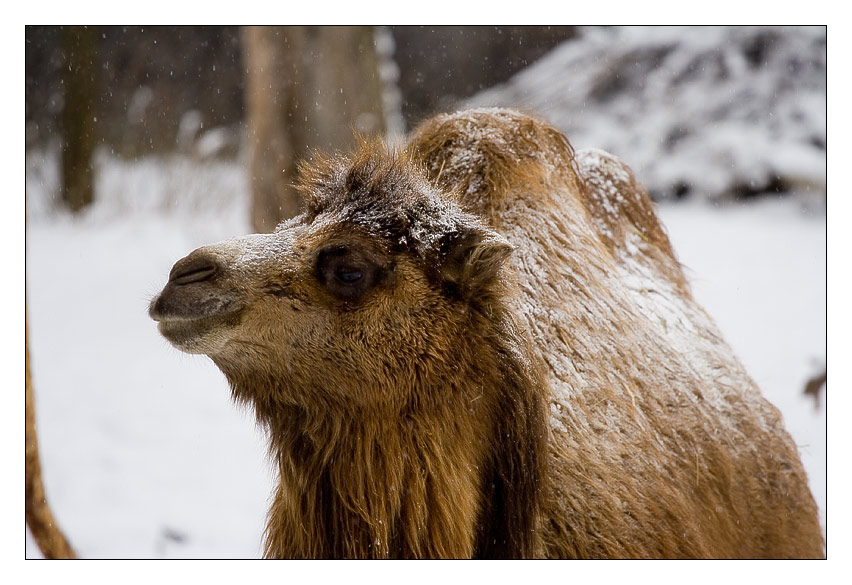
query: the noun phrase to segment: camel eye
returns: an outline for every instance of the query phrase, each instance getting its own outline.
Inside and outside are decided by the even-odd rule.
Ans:
[[[345,267],[340,267],[335,270],[335,277],[341,282],[347,284],[355,283],[363,278],[364,273],[361,269],[343,266]]]
[[[380,266],[365,254],[357,249],[344,246],[330,246],[321,250],[317,257],[316,274],[319,281],[331,294],[345,301],[354,301],[359,299],[376,286],[382,279],[384,272]]]

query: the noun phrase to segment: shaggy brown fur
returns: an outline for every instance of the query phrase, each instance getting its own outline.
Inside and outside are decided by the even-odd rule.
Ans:
[[[563,135],[545,124],[509,110],[479,110],[426,121],[401,153],[370,142],[352,157],[318,157],[301,172],[305,213],[281,225],[274,234],[238,238],[200,249],[178,262],[150,310],[165,337],[183,351],[208,354],[227,376],[237,399],[252,404],[268,433],[280,476],[266,532],[267,557],[753,557],[822,556],[822,539],[816,508],[795,448],[780,421],[694,300],[645,191],[622,162],[598,150],[575,154]]]
[[[50,559],[74,559],[75,554],[57,525],[47,502],[42,477],[39,457],[34,406],[34,394],[30,369],[28,343],[28,336],[25,331],[25,382],[26,404],[25,491],[25,514],[27,526],[45,558]]]

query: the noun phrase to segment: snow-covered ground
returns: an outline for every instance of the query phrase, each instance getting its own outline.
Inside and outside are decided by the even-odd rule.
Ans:
[[[27,306],[40,445],[47,492],[59,522],[82,557],[258,557],[270,478],[264,458],[265,447],[251,416],[231,404],[226,381],[210,361],[180,354],[161,339],[147,313],[148,300],[161,288],[173,262],[197,246],[248,230],[245,177],[232,165],[208,164],[198,169],[184,159],[127,165],[110,161],[99,165],[98,195],[103,199],[86,217],[78,219],[51,213],[39,185],[52,186],[51,178],[30,173],[27,237]]]
[[[163,341],[147,314],[148,300],[164,283],[173,262],[200,245],[249,231],[247,181],[237,164],[192,162],[186,159],[150,160],[128,165],[103,156],[99,158],[98,203],[79,219],[53,209],[51,195],[57,189],[52,167],[31,154],[27,160],[26,295],[39,436],[47,494],[58,521],[81,556],[98,558],[175,557],[258,557],[272,475],[265,458],[265,442],[250,415],[231,404],[225,379],[206,357],[183,355]],[[658,208],[681,260],[688,268],[697,298],[704,304],[769,399],[779,407],[800,449],[823,519],[826,511],[826,413],[801,394],[805,380],[826,362],[826,218],[824,209],[804,211],[800,202],[793,198],[725,207],[696,203],[663,204]],[[39,556],[36,547],[27,539],[27,556]]]

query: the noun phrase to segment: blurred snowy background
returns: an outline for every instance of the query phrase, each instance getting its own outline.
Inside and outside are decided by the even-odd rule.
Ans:
[[[524,107],[543,115],[568,135],[576,148],[599,147],[626,158],[657,200],[693,196],[713,199],[740,198],[771,192],[791,192],[819,201],[825,198],[826,100],[826,32],[822,27],[619,27],[583,30],[581,41],[564,43],[507,82],[476,95],[466,104]]]
[[[818,402],[803,391],[808,380],[826,369],[826,279],[825,150],[826,32],[824,28],[566,28],[547,32],[450,27],[384,30],[381,43],[389,43],[396,69],[388,77],[399,86],[398,112],[408,127],[435,111],[475,105],[507,105],[538,113],[565,131],[576,148],[602,147],[626,160],[660,203],[657,210],[691,279],[695,296],[708,310],[767,397],[778,407],[799,448],[826,526],[826,389]],[[251,184],[240,116],[206,119],[220,105],[183,102],[167,147],[142,151],[104,140],[93,156],[94,203],[73,214],[61,203],[61,154],[48,113],[61,111],[61,96],[48,90],[39,102],[36,81],[31,82],[28,45],[26,296],[39,437],[46,490],[55,516],[80,556],[97,558],[258,557],[272,477],[265,458],[265,443],[250,414],[232,405],[224,378],[206,357],[183,355],[163,341],[147,314],[147,301],[161,288],[173,263],[197,246],[251,231]],[[146,136],[135,120],[157,119],[157,84],[135,86],[124,103],[125,133]],[[495,50],[476,65],[498,71],[480,82],[454,66],[484,47]],[[52,31],[28,29],[28,43],[36,44]],[[467,85],[431,83],[444,70],[446,80],[465,80]],[[235,48],[240,43],[226,35],[218,47]],[[538,45],[523,53],[520,42],[538,38]],[[215,81],[205,78],[205,93],[220,90]],[[27,536],[27,557],[40,556]]]

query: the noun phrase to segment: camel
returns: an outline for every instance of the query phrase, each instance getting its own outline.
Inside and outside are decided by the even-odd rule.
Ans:
[[[365,138],[354,154],[316,155],[300,169],[301,214],[280,224],[272,234],[247,235],[200,248],[178,261],[148,310],[163,336],[181,351],[209,356],[226,377],[236,402],[249,405],[267,432],[278,476],[265,535],[264,556],[279,558],[709,558],[823,557],[824,545],[816,507],[796,448],[777,411],[762,395],[705,311],[697,304],[645,189],[621,160],[600,150],[574,151],[566,137],[549,124],[513,110],[481,109],[437,116],[423,123],[399,149]]]

